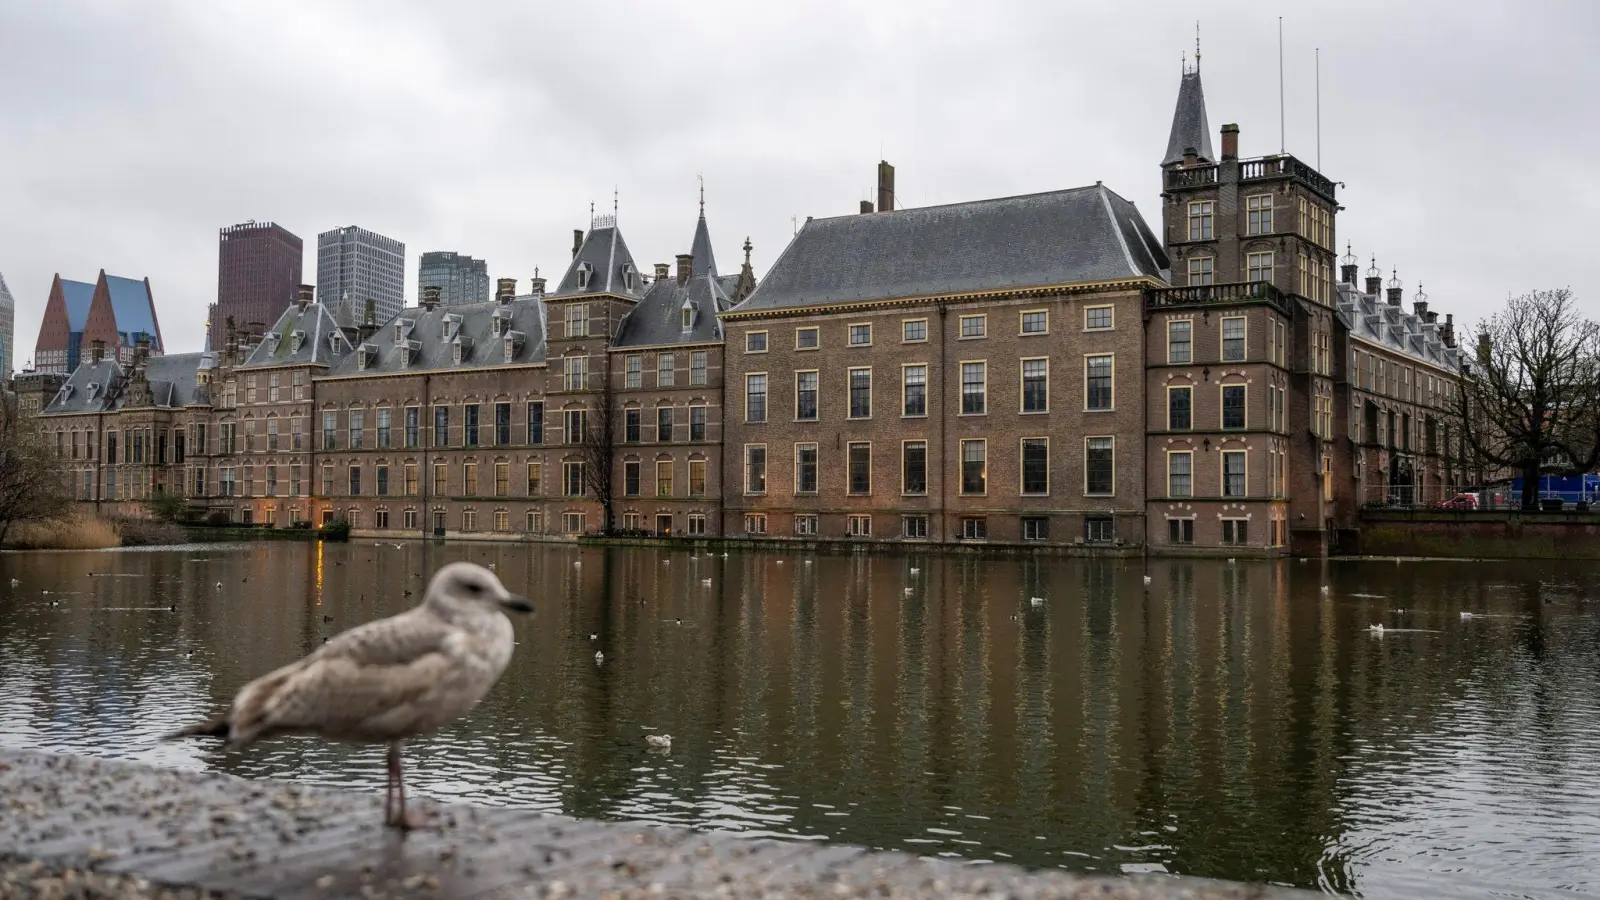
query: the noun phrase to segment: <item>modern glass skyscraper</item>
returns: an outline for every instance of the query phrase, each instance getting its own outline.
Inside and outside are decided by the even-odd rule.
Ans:
[[[341,325],[358,325],[364,322],[368,300],[373,303],[374,324],[381,324],[399,314],[404,305],[403,292],[405,260],[405,244],[356,226],[343,226],[320,234],[318,240],[317,301],[327,307]]]
[[[4,280],[3,274],[0,274],[0,377],[7,375],[14,369],[14,345],[15,301]]]
[[[440,287],[440,303],[447,306],[488,302],[490,295],[487,261],[451,251],[425,252],[420,256],[417,301],[420,306],[424,287],[435,286]]]

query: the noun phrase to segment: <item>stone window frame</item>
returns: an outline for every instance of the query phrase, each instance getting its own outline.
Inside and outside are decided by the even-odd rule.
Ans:
[[[1166,460],[1165,476],[1166,482],[1165,495],[1170,499],[1186,499],[1194,497],[1194,450],[1191,448],[1179,450],[1170,449],[1165,452]],[[1188,479],[1187,492],[1181,494],[1173,492],[1172,481],[1174,474],[1172,463],[1173,457],[1182,456],[1187,458],[1188,470],[1183,476]]]
[[[1085,306],[1083,310],[1083,332],[1107,332],[1115,330],[1115,304],[1096,304],[1095,305]],[[1097,325],[1091,324],[1091,313],[1103,311],[1108,315],[1108,323],[1104,325]]]
[[[794,350],[798,352],[808,352],[820,350],[820,326],[799,326],[794,329]],[[810,346],[802,346],[801,334],[807,334],[811,336],[812,342]]]
[[[745,346],[744,353],[749,354],[764,354],[769,352],[770,344],[770,336],[768,330],[753,330],[745,333]],[[754,346],[753,338],[760,338],[759,347]]]
[[[1031,497],[1049,497],[1053,489],[1053,470],[1050,453],[1050,439],[1048,435],[1022,436],[1018,441],[1018,496]],[[1027,491],[1026,445],[1034,441],[1042,441],[1044,449],[1044,474],[1045,482],[1043,491]]]
[[[1018,404],[1018,414],[1023,415],[1041,415],[1050,413],[1050,359],[1047,355],[1037,357],[1021,357],[1018,362],[1019,387]],[[1044,400],[1043,407],[1038,409],[1026,409],[1027,397],[1027,364],[1041,362],[1044,366]]]
[[[820,444],[815,441],[802,441],[793,443],[794,463],[792,477],[794,494],[798,496],[813,496],[820,493],[821,480],[820,459]],[[812,465],[813,471],[813,485],[809,490],[801,486],[801,457],[802,449],[810,448],[814,454]]]
[[[1118,449],[1115,435],[1100,434],[1083,436],[1083,458],[1084,462],[1083,481],[1083,494],[1087,497],[1117,497],[1117,485],[1116,470]],[[1089,441],[1110,440],[1111,459],[1110,463],[1111,483],[1109,491],[1091,491],[1089,481],[1090,476],[1089,455]]]
[[[1115,379],[1116,365],[1116,352],[1085,352],[1083,356],[1083,412],[1094,413],[1108,413],[1115,412],[1117,408],[1117,395]],[[1110,370],[1107,380],[1109,391],[1108,405],[1103,407],[1090,407],[1090,373],[1091,361],[1102,358],[1110,359]]]

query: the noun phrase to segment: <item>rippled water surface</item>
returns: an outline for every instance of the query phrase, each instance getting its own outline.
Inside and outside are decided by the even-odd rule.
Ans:
[[[469,720],[408,747],[413,789],[441,799],[531,807],[585,817],[641,820],[1097,872],[1165,872],[1283,883],[1376,897],[1571,896],[1600,888],[1600,567],[1573,564],[1040,560],[700,553],[645,549],[277,544],[132,552],[0,554],[0,743],[377,791],[383,787],[382,753],[289,739],[230,754],[200,743],[157,744],[156,735],[224,706],[241,684],[318,646],[326,635],[409,606],[437,565],[462,557],[493,564],[506,583],[536,599],[538,615],[518,622],[519,645],[506,676]],[[670,755],[646,749],[650,728],[673,735]]]

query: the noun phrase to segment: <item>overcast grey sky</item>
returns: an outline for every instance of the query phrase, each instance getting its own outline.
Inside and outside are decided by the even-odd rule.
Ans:
[[[1569,285],[1595,310],[1587,227],[1600,221],[1596,157],[1599,5],[1589,0],[1522,2],[1351,0],[1285,3],[821,2],[789,5],[711,1],[579,3],[279,0],[268,4],[0,0],[0,268],[17,299],[17,366],[31,357],[52,274],[91,281],[98,270],[151,280],[169,352],[199,349],[206,304],[216,298],[217,228],[249,219],[277,221],[306,240],[305,279],[314,281],[316,233],[354,223],[407,243],[409,303],[421,251],[449,248],[488,258],[491,276],[560,275],[592,200],[605,212],[620,189],[620,223],[641,268],[687,250],[696,211],[697,174],[705,175],[708,216],[721,270],[735,272],[747,234],[759,277],[791,237],[791,217],[849,214],[870,194],[879,157],[896,164],[900,205],[921,206],[1105,182],[1159,223],[1159,173],[1184,53],[1201,17],[1204,80],[1212,128],[1237,121],[1245,157],[1279,149],[1277,23],[1284,15],[1288,150],[1316,163],[1313,49],[1321,47],[1322,171],[1345,184],[1337,236],[1404,279],[1408,300],[1420,278],[1438,310],[1473,320],[1515,291]]]

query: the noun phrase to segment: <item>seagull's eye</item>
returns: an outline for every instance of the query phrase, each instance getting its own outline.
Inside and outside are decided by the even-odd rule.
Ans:
[[[482,587],[476,583],[469,583],[465,586],[468,592],[475,595],[482,593]]]

